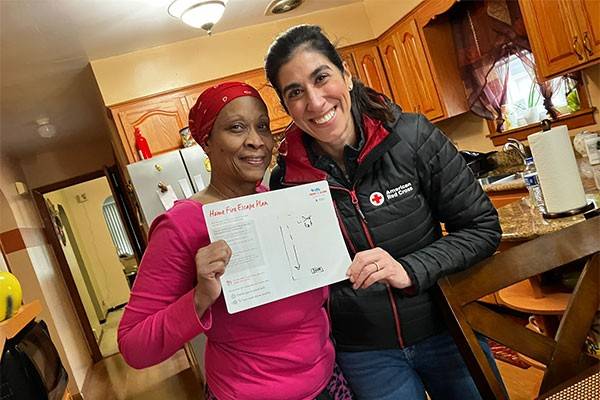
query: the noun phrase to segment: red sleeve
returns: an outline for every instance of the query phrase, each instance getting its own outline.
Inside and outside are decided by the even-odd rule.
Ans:
[[[158,363],[168,358],[194,337],[211,328],[212,320],[210,309],[199,319],[195,309],[194,296],[196,280],[195,254],[200,243],[187,233],[183,234],[180,227],[189,227],[192,223],[189,218],[185,219],[177,218],[182,214],[169,212],[157,218],[152,225],[149,236],[149,242],[140,265],[130,299],[120,323],[118,333],[119,348],[126,362],[134,368],[144,368]],[[204,235],[208,241],[205,225],[200,224],[199,235]]]

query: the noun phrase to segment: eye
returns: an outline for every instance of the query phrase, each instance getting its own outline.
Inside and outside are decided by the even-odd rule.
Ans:
[[[242,132],[245,130],[245,126],[244,124],[240,122],[235,122],[237,123],[233,123],[230,127],[230,130],[233,132]]]
[[[298,97],[302,92],[303,91],[299,88],[294,88],[296,89],[292,89],[287,92],[287,97],[288,99],[292,99]]]
[[[329,76],[330,75],[326,73],[322,73],[318,75],[315,80],[317,84],[318,83],[324,83],[322,82],[326,81]]]
[[[257,126],[258,131],[261,132],[268,132],[270,133],[269,121],[260,121]]]

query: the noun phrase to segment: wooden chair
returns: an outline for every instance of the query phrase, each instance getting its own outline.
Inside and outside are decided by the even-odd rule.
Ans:
[[[599,361],[584,352],[584,343],[600,303],[600,217],[595,217],[559,231],[545,235],[495,255],[467,270],[445,277],[438,282],[441,305],[444,309],[450,330],[454,337],[481,394],[484,399],[506,399],[501,386],[495,377],[475,336],[477,332],[545,365],[546,369],[539,393],[544,393],[593,365]],[[587,261],[561,321],[555,338],[547,337],[531,330],[477,302],[479,298],[541,273],[583,258]]]

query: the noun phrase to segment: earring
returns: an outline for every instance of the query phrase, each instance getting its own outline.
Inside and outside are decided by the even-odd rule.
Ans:
[[[353,86],[351,83],[348,87],[348,89],[350,92],[353,88]]]

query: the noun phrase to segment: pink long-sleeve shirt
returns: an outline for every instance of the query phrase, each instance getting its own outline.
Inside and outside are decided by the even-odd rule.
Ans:
[[[205,360],[206,377],[209,387],[219,400],[267,399],[298,400],[313,399],[325,388],[332,373],[334,361],[334,349],[329,337],[329,324],[323,305],[327,295],[327,288],[318,289],[234,314],[228,314],[222,294],[200,318],[196,313],[194,299],[196,280],[195,255],[198,249],[210,244],[201,204],[192,200],[175,202],[172,209],[155,219],[150,229],[148,246],[142,260],[129,302],[119,326],[118,337],[119,348],[126,362],[135,368],[144,368],[165,360],[198,334],[204,333],[207,337]]]

